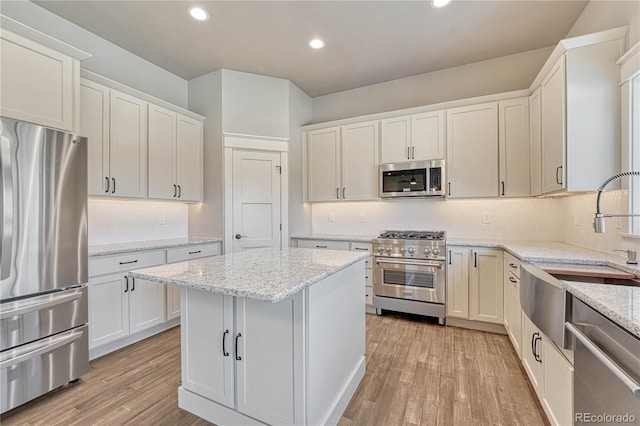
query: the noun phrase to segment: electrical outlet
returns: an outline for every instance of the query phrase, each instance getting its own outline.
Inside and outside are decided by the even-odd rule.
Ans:
[[[166,216],[164,214],[160,214],[159,217],[159,225],[166,225]]]
[[[366,221],[366,214],[365,212],[361,212],[360,215],[360,221],[361,223],[365,223]]]
[[[330,212],[329,214],[328,212],[328,221],[330,222],[334,222],[335,220],[335,214],[334,212]]]
[[[491,222],[490,213],[488,212],[483,212],[482,215],[482,223],[485,224],[490,224]]]

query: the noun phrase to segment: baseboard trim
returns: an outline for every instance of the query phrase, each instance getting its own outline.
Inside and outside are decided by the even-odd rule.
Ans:
[[[137,333],[107,344],[96,347],[89,350],[89,359],[93,360],[107,354],[123,348],[160,333],[176,326],[180,324],[180,318],[178,317],[163,323]]]
[[[488,332],[507,335],[506,330],[503,325],[499,324],[488,323],[479,321],[473,321],[459,318],[447,317],[446,320],[446,325],[456,327]]]
[[[212,423],[220,425],[244,425],[248,426],[265,424],[225,406],[219,404],[192,392],[181,386],[178,389],[178,406],[182,409],[187,411]]]
[[[333,409],[329,415],[325,420],[323,424],[328,425],[338,425],[339,422],[347,406],[351,400],[364,376],[366,369],[366,358],[363,356],[360,363],[354,371],[351,378],[345,388],[341,396],[337,401]]]

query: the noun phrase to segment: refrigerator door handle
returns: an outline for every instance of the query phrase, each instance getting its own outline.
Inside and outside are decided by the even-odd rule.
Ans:
[[[10,310],[4,311],[0,311],[0,320],[39,310],[78,299],[82,296],[82,292],[79,291],[74,293],[69,294],[49,295],[43,296],[40,298],[31,298],[20,302],[25,302],[22,306],[19,305]],[[19,302],[13,302],[17,304]]]
[[[4,369],[16,364],[26,361],[35,357],[52,351],[56,349],[69,344],[79,339],[83,334],[85,330],[72,330],[71,332],[63,333],[59,335],[46,339],[42,342],[39,341],[32,344],[21,347],[17,349],[3,352],[3,355],[6,354],[0,361],[0,369]]]
[[[13,182],[11,162],[11,155],[10,142],[8,138],[0,136],[0,175],[1,183],[0,188],[2,192],[1,197],[3,217],[1,225],[2,225],[0,232],[1,237],[0,248],[0,256],[1,260],[0,267],[0,281],[10,276],[10,272],[12,259],[13,229]]]

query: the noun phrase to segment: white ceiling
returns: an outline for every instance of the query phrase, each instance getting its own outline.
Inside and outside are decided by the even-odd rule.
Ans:
[[[443,9],[434,9],[428,1],[201,1],[35,1],[39,5],[187,80],[221,68],[243,71],[288,79],[312,97],[548,46],[554,45],[566,35],[588,2],[580,0],[560,1],[454,1]],[[202,5],[212,17],[208,22],[196,22],[186,14],[189,6]],[[325,49],[312,50],[307,43],[313,36],[326,40]]]

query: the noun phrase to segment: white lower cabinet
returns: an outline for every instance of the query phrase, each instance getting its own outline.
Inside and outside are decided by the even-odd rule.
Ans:
[[[304,359],[303,292],[277,303],[268,303],[205,292],[193,289],[185,289],[183,304],[185,311],[183,330],[189,331],[182,334],[183,355],[182,360],[182,380],[183,388],[251,417],[268,424],[294,425],[303,423],[303,365]],[[204,311],[208,318],[201,318]]]
[[[129,335],[129,300],[128,292],[126,292],[125,273],[119,273],[90,279],[88,296],[89,314],[89,347],[92,348],[120,339]]]
[[[503,324],[503,253],[501,249],[457,247],[447,247],[449,253],[447,280],[447,316],[490,323]]]
[[[129,278],[131,286],[129,293],[129,328],[131,334],[139,332],[162,323],[166,320],[165,297],[165,289],[163,285],[154,282]]]
[[[548,417],[551,425],[564,426],[573,425],[573,367],[560,351],[531,321],[524,313],[522,317],[523,329],[523,354],[522,359],[524,367]]]
[[[522,359],[522,312],[519,295],[520,281],[520,261],[510,254],[505,252],[504,255],[504,286],[503,290],[504,294],[504,325],[514,348],[519,358]]]

